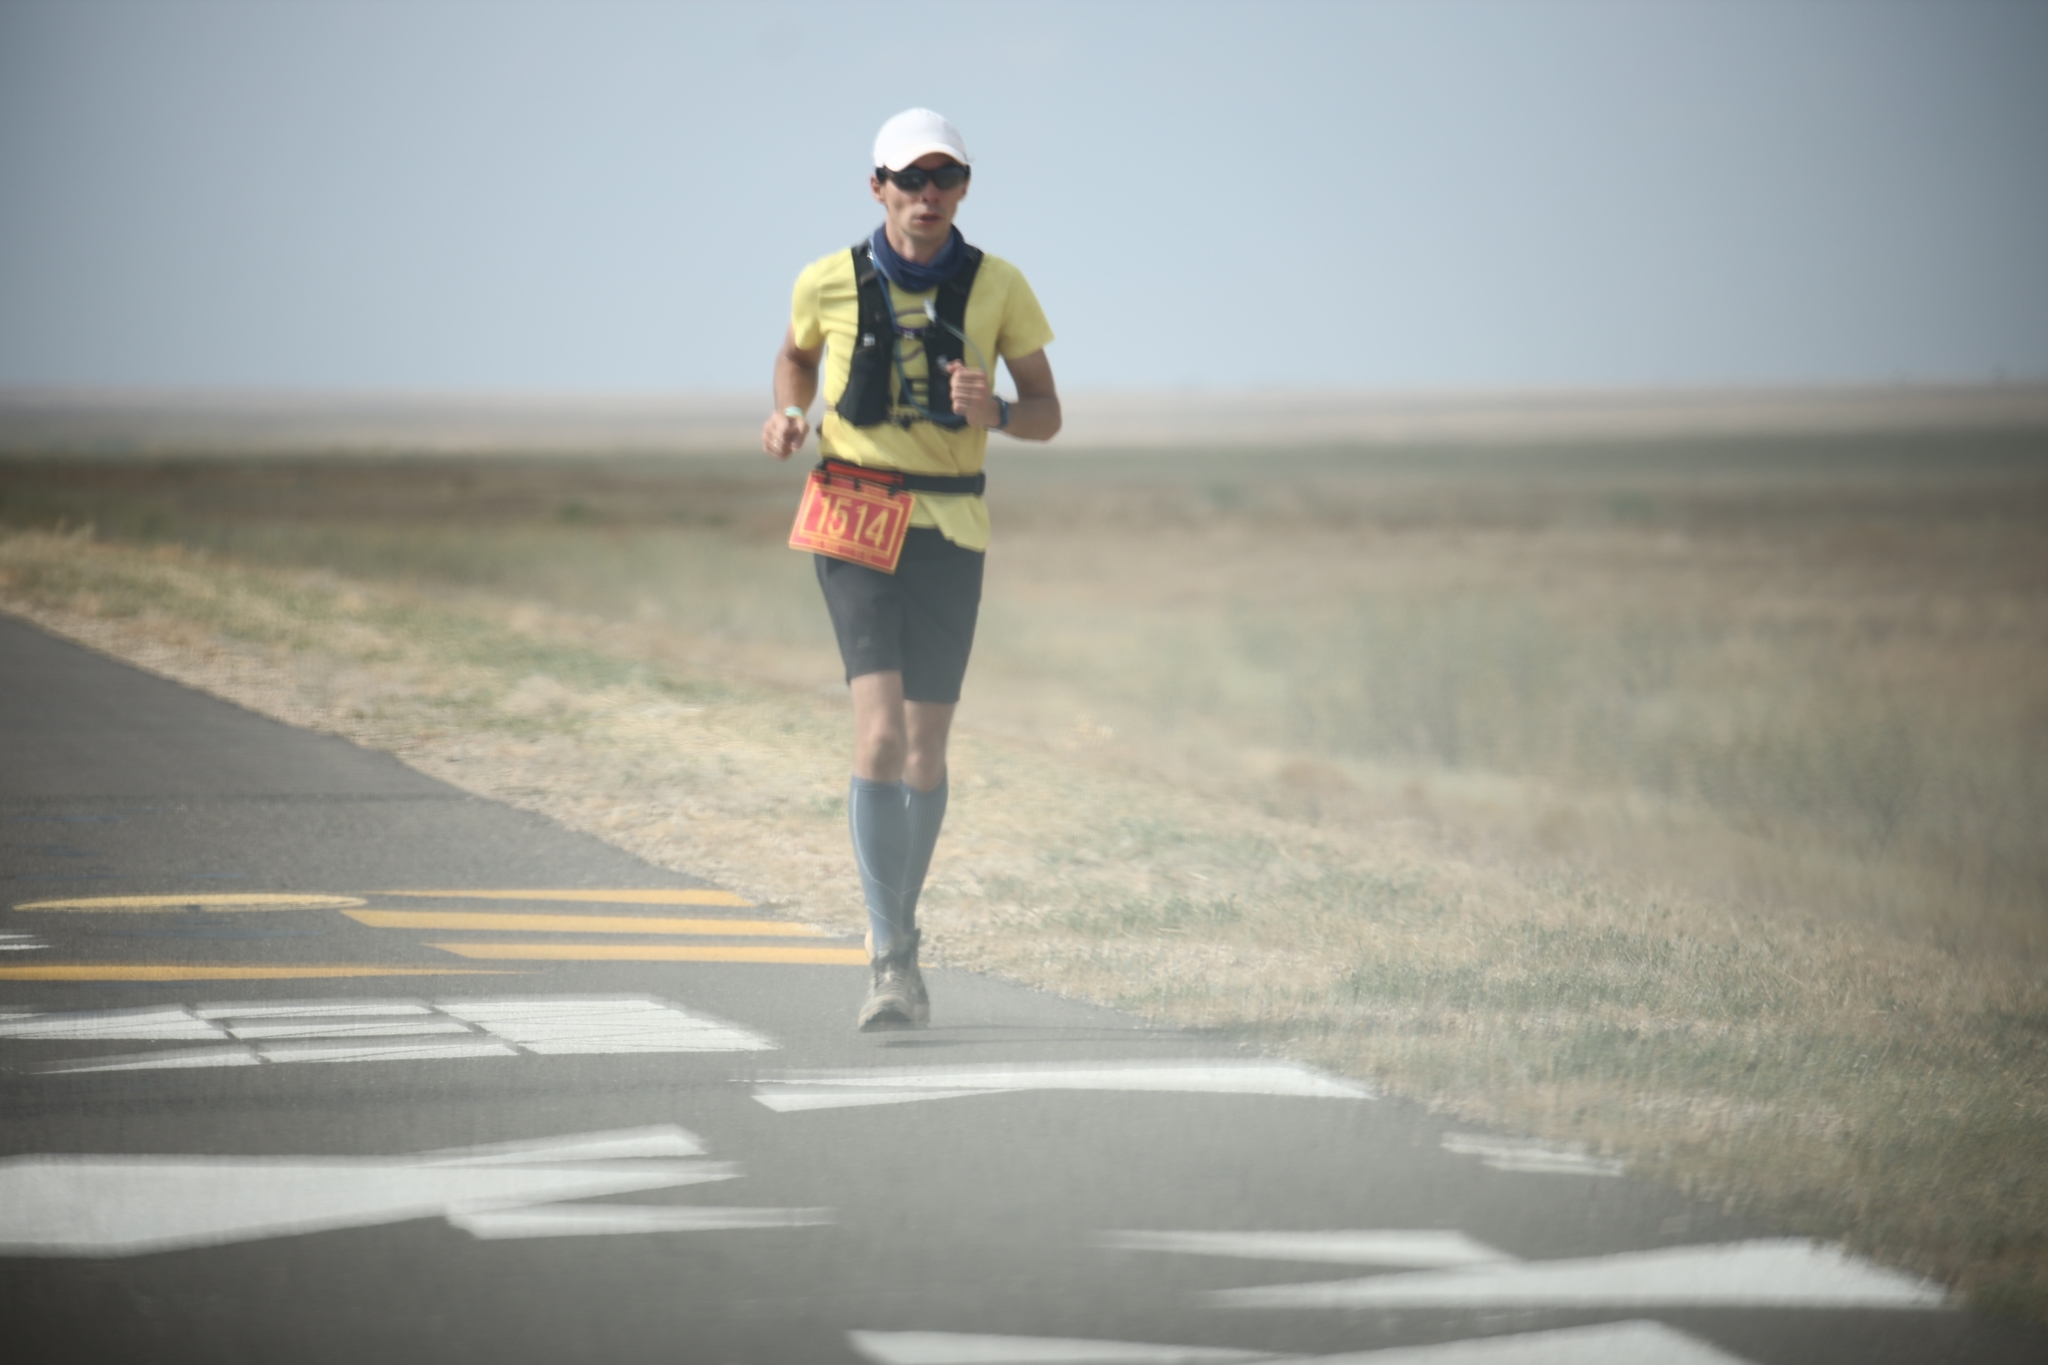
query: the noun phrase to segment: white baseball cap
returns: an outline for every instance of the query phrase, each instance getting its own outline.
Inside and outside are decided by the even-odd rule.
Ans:
[[[893,171],[905,169],[922,156],[935,152],[944,154],[964,165],[971,164],[959,131],[946,118],[926,108],[912,108],[893,116],[882,126],[875,139],[872,165]]]

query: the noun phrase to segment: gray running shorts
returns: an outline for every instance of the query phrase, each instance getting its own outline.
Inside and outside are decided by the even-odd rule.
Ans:
[[[835,629],[848,681],[871,672],[901,671],[907,701],[957,703],[973,640],[982,586],[984,554],[955,545],[933,527],[911,527],[894,574],[822,555],[814,556],[817,575]]]

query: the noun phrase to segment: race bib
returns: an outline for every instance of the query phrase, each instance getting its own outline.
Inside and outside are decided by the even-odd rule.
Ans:
[[[810,474],[788,543],[791,548],[822,554],[893,574],[908,532],[915,496],[868,481],[819,470]]]

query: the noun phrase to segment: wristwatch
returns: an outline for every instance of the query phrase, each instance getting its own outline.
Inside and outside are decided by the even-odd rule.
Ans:
[[[999,420],[994,429],[1003,430],[1007,428],[1010,418],[1010,403],[998,395],[996,399],[999,409]]]

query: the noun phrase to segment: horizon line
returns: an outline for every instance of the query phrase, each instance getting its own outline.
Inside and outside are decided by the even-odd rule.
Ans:
[[[1427,389],[1301,388],[1077,390],[1062,395],[1067,424],[1055,449],[1361,445],[1943,432],[2048,431],[2048,379],[1966,383],[1926,383]],[[594,392],[147,387],[0,387],[0,454],[494,453],[695,454],[735,451],[754,445],[770,400],[755,390]]]

